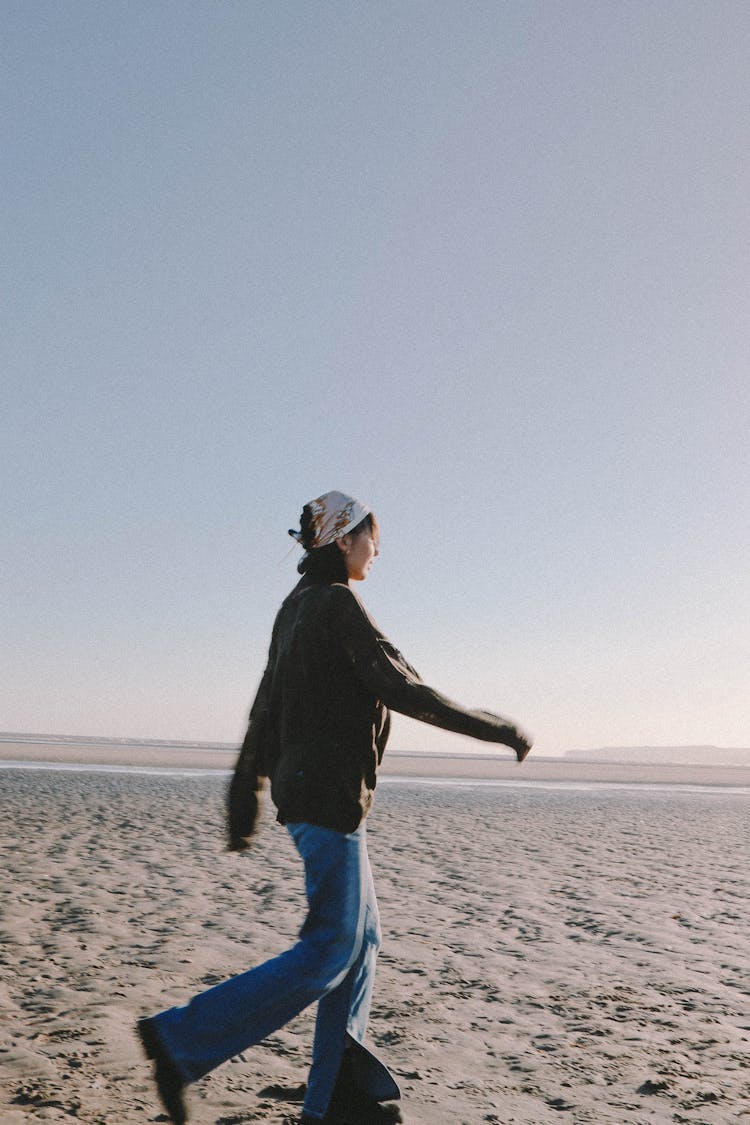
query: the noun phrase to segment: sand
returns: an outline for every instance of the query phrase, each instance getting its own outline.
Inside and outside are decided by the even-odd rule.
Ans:
[[[371,1040],[403,1084],[405,1120],[412,1125],[543,1125],[550,1122],[739,1124],[750,1117],[750,929],[748,795],[727,790],[576,789],[433,786],[403,781],[382,784],[368,830],[385,937],[371,1021]],[[123,1125],[162,1121],[147,1065],[131,1032],[135,1021],[276,953],[292,941],[303,917],[301,868],[285,833],[267,813],[256,846],[242,857],[222,851],[222,778],[0,769],[0,792],[4,817],[0,1009],[0,1121],[7,1125],[38,1121]],[[199,1125],[293,1122],[309,1056],[312,1013],[306,1015],[189,1089],[191,1121]]]

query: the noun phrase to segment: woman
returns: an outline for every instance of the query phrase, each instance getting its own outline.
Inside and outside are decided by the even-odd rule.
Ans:
[[[392,1075],[364,1045],[380,935],[379,918],[367,853],[365,824],[388,734],[390,709],[454,732],[512,747],[521,762],[531,749],[531,740],[511,721],[488,712],[469,711],[431,689],[378,629],[348,584],[365,579],[378,552],[379,530],[374,515],[357,499],[332,491],[304,506],[300,530],[289,532],[307,551],[298,568],[303,577],[281,606],[273,628],[269,655],[228,795],[229,850],[244,850],[255,828],[259,790],[269,777],[278,821],[288,829],[304,863],[308,914],[297,943],[285,953],[192,999],[188,1004],[140,1021],[137,1029],[147,1054],[155,1060],[158,1091],[173,1123],[185,1122],[184,1087],[281,1027],[311,1003],[318,1002],[311,1067],[301,1121],[359,1125],[401,1121],[398,1106],[383,1103],[401,1095]]]

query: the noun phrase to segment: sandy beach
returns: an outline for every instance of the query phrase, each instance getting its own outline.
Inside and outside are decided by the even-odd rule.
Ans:
[[[750,923],[748,795],[731,789],[574,788],[420,784],[403,777],[381,785],[368,831],[385,935],[371,1024],[371,1041],[398,1075],[404,1094],[404,1118],[410,1125],[545,1125],[550,1122],[727,1124],[750,1120]],[[3,834],[0,1120],[6,1125],[37,1121],[129,1125],[164,1120],[132,1031],[135,1018],[174,1003],[287,947],[303,919],[301,868],[284,830],[274,824],[267,804],[262,831],[253,849],[241,857],[223,852],[222,805],[225,782],[221,776],[164,776],[0,768],[0,787],[6,830]],[[294,1122],[309,1057],[313,1013],[309,1013],[189,1089],[191,1121],[199,1125]]]

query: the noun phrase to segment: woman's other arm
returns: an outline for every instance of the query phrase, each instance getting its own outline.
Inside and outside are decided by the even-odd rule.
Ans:
[[[249,847],[248,838],[254,834],[258,811],[258,792],[262,787],[265,774],[265,747],[268,723],[268,701],[272,674],[269,660],[250,712],[248,727],[231,780],[227,797],[227,815],[228,847],[229,851],[240,851]]]

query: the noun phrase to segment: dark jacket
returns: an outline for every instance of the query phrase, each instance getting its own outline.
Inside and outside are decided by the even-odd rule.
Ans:
[[[469,711],[430,688],[378,628],[348,584],[326,584],[303,578],[283,603],[274,624],[268,662],[250,714],[249,724],[231,784],[228,803],[230,847],[239,851],[254,828],[258,791],[267,776],[280,823],[302,821],[348,833],[355,830],[369,811],[389,729],[388,708],[459,734],[511,746],[521,758],[529,746],[511,721],[484,711]]]

